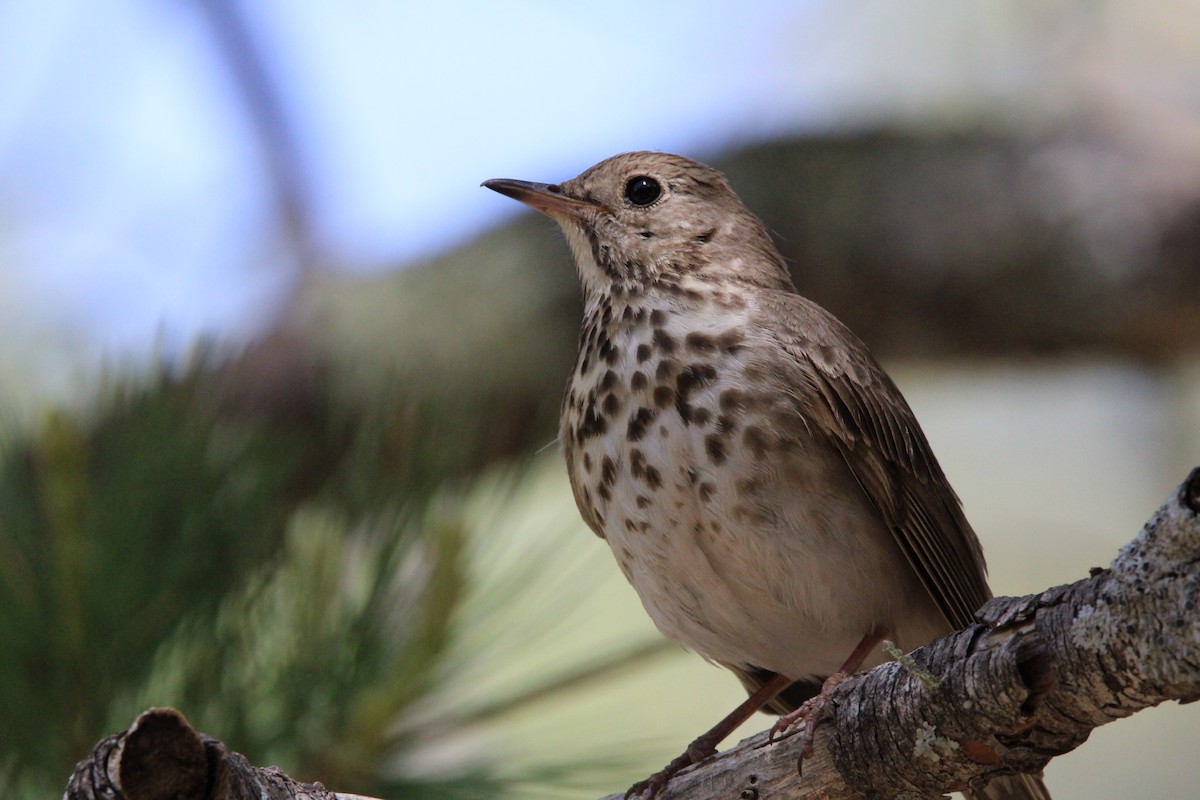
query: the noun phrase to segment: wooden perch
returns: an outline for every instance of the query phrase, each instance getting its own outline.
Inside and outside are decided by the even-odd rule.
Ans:
[[[798,772],[795,738],[771,742],[762,733],[673,778],[661,800],[807,798],[930,797],[984,782],[1005,771],[1037,772],[1052,758],[1080,746],[1095,727],[1169,700],[1188,702],[1200,699],[1200,476],[1198,467],[1106,569],[1078,582],[1022,598],[996,598],[979,611],[980,624],[939,639],[904,658],[844,682],[835,691],[832,717],[819,726],[814,753]],[[356,796],[331,793],[319,784],[297,784],[275,768],[257,769],[215,740],[196,733],[177,710],[156,709],[143,713],[128,731],[103,739],[69,779],[66,800],[132,799],[237,800],[250,797],[355,800]]]

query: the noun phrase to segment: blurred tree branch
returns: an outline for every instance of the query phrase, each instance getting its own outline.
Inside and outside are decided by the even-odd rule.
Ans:
[[[309,270],[316,259],[316,244],[313,238],[314,226],[311,191],[306,177],[305,162],[290,120],[267,64],[255,42],[251,27],[245,18],[244,5],[230,0],[197,0],[196,5],[207,20],[215,43],[227,66],[234,89],[241,98],[251,127],[256,135],[259,152],[284,236],[294,249],[298,277]]]
[[[714,160],[749,206],[762,217],[788,260],[799,290],[829,309],[861,337],[880,359],[1051,356],[1115,357],[1160,366],[1193,357],[1200,329],[1200,183],[1187,179],[1193,162],[1149,147],[1139,149],[1081,120],[1077,125],[1030,138],[988,129],[935,133],[893,130],[783,139],[748,147]],[[247,350],[237,384],[241,393],[295,403],[309,363],[319,365],[368,402],[389,390],[377,382],[384,375],[460,397],[484,398],[474,404],[499,426],[524,417],[530,423],[512,440],[513,450],[540,448],[554,437],[557,399],[573,359],[581,309],[571,256],[552,223],[528,214],[433,258],[392,270],[316,271],[302,284],[277,332]]]
[[[1080,746],[1095,727],[1169,700],[1192,702],[1200,697],[1200,474],[1197,467],[1107,568],[1077,582],[1023,598],[996,598],[979,611],[980,624],[941,638],[898,663],[893,662],[842,683],[836,690],[833,716],[818,729],[817,748],[798,775],[796,740],[785,738],[771,745],[763,733],[676,777],[663,798],[689,798],[782,796],[847,800],[875,796],[928,796],[971,786],[1007,771],[1038,772],[1051,758]],[[328,792],[321,784],[295,784],[278,770],[254,768],[218,741],[196,733],[176,710],[154,709],[141,715],[129,730],[102,740],[71,776],[64,800],[187,798],[221,800],[249,797],[352,798]]]

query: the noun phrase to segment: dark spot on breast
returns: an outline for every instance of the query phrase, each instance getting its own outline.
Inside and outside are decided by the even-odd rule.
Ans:
[[[649,320],[651,325],[655,327],[660,327],[665,324],[667,317],[667,313],[661,309],[655,309],[651,312]]]
[[[640,371],[635,371],[630,380],[630,386],[633,391],[640,391],[648,387],[649,380],[645,373],[639,370]]]
[[[610,390],[617,382],[618,378],[616,372],[611,369],[606,371],[598,385],[598,391],[603,392]]]
[[[643,452],[637,448],[633,448],[630,452],[630,474],[637,479],[643,479],[648,465]]]
[[[605,456],[602,461],[601,470],[601,487],[610,485],[615,481],[616,475],[616,465],[611,457]]]
[[[645,483],[652,489],[659,489],[662,485],[661,475],[658,469],[652,466],[646,468]]]
[[[754,425],[748,425],[742,433],[742,441],[746,448],[756,457],[762,457],[768,451],[768,440],[762,429]]]
[[[604,396],[602,404],[602,411],[610,417],[616,414],[620,407],[621,403],[619,398],[616,394],[610,393]]]
[[[736,410],[741,410],[744,406],[744,395],[740,390],[732,388],[721,392],[719,396],[719,406],[722,412],[726,413],[730,413]]]
[[[728,354],[735,354],[743,349],[744,335],[742,332],[736,329],[731,329],[724,332],[717,337],[717,344],[722,350]]]
[[[708,503],[716,493],[717,489],[716,485],[710,482],[701,482],[698,488],[698,494],[702,502]]]
[[[581,443],[592,437],[602,435],[607,431],[608,423],[607,418],[596,413],[594,403],[590,401],[582,415],[582,420],[575,429],[575,438],[577,443]]]
[[[704,299],[704,294],[696,289],[683,287],[677,283],[663,283],[660,287],[665,291],[688,302],[696,303]]]
[[[715,464],[719,465],[725,462],[727,455],[723,438],[715,434],[711,434],[705,437],[705,449],[711,461]]]
[[[663,383],[670,380],[678,373],[680,368],[678,362],[664,358],[657,366],[655,374],[656,382]]]
[[[736,430],[737,422],[734,418],[726,414],[719,414],[716,419],[715,427],[717,433],[726,434],[732,433]]]
[[[599,358],[609,365],[614,365],[617,361],[619,356],[619,352],[605,336],[599,345],[598,350]]]
[[[660,385],[654,389],[653,398],[655,405],[660,409],[665,408],[673,403],[675,396],[675,391],[670,386]]]
[[[591,457],[589,453],[585,452],[582,459],[585,472],[590,473],[592,468],[592,461]]]
[[[712,415],[709,409],[702,407],[693,407],[690,407],[690,422],[698,426],[703,426],[707,424]]]
[[[674,338],[662,328],[656,328],[653,333],[652,340],[655,346],[664,354],[670,354],[675,351],[676,345]]]
[[[637,532],[637,523],[633,519],[629,518],[624,518],[624,524],[627,531],[633,532]]]
[[[615,266],[613,262],[612,251],[611,247],[601,242],[595,231],[589,230],[583,231],[587,237],[596,264],[609,275],[615,277]]]
[[[645,434],[647,428],[654,419],[657,414],[656,410],[645,407],[639,407],[637,411],[631,416],[627,428],[627,441],[634,442],[640,441]]]
[[[651,499],[643,495],[638,495],[635,500],[638,509],[645,509],[651,505]]]
[[[652,349],[649,344],[642,343],[638,346],[636,352],[636,359],[639,364],[646,362],[651,357]]]
[[[685,346],[690,350],[702,353],[706,353],[711,352],[716,349],[717,345],[713,337],[699,332],[691,332],[686,335],[685,340]]]
[[[684,473],[690,486],[695,486],[698,480],[698,474],[696,470],[691,468],[685,468]]]
[[[593,316],[589,316],[585,318],[579,334],[578,343],[581,350],[586,346],[590,344],[595,334],[597,327],[597,322]]]
[[[598,487],[597,492],[601,499],[606,502],[611,501],[611,491],[608,485],[602,484]]]
[[[686,400],[692,391],[698,386],[700,382],[698,377],[691,366],[689,366],[679,373],[676,379],[676,392]]]
[[[676,409],[685,422],[691,422],[694,418],[694,413],[689,401],[692,392],[716,378],[716,371],[711,365],[695,363],[687,366],[676,378],[675,387],[676,394],[675,403]]]

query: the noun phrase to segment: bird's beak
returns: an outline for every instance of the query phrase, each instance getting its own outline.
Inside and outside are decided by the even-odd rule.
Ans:
[[[484,181],[481,185],[522,202],[552,217],[562,214],[575,217],[581,216],[585,211],[598,208],[595,204],[566,195],[558,184],[546,184],[513,179],[492,179]]]

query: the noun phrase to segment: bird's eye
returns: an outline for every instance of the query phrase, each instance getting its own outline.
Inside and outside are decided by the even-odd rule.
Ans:
[[[662,195],[662,188],[658,181],[648,176],[635,176],[628,181],[625,186],[625,196],[634,206],[647,206],[655,202]]]

